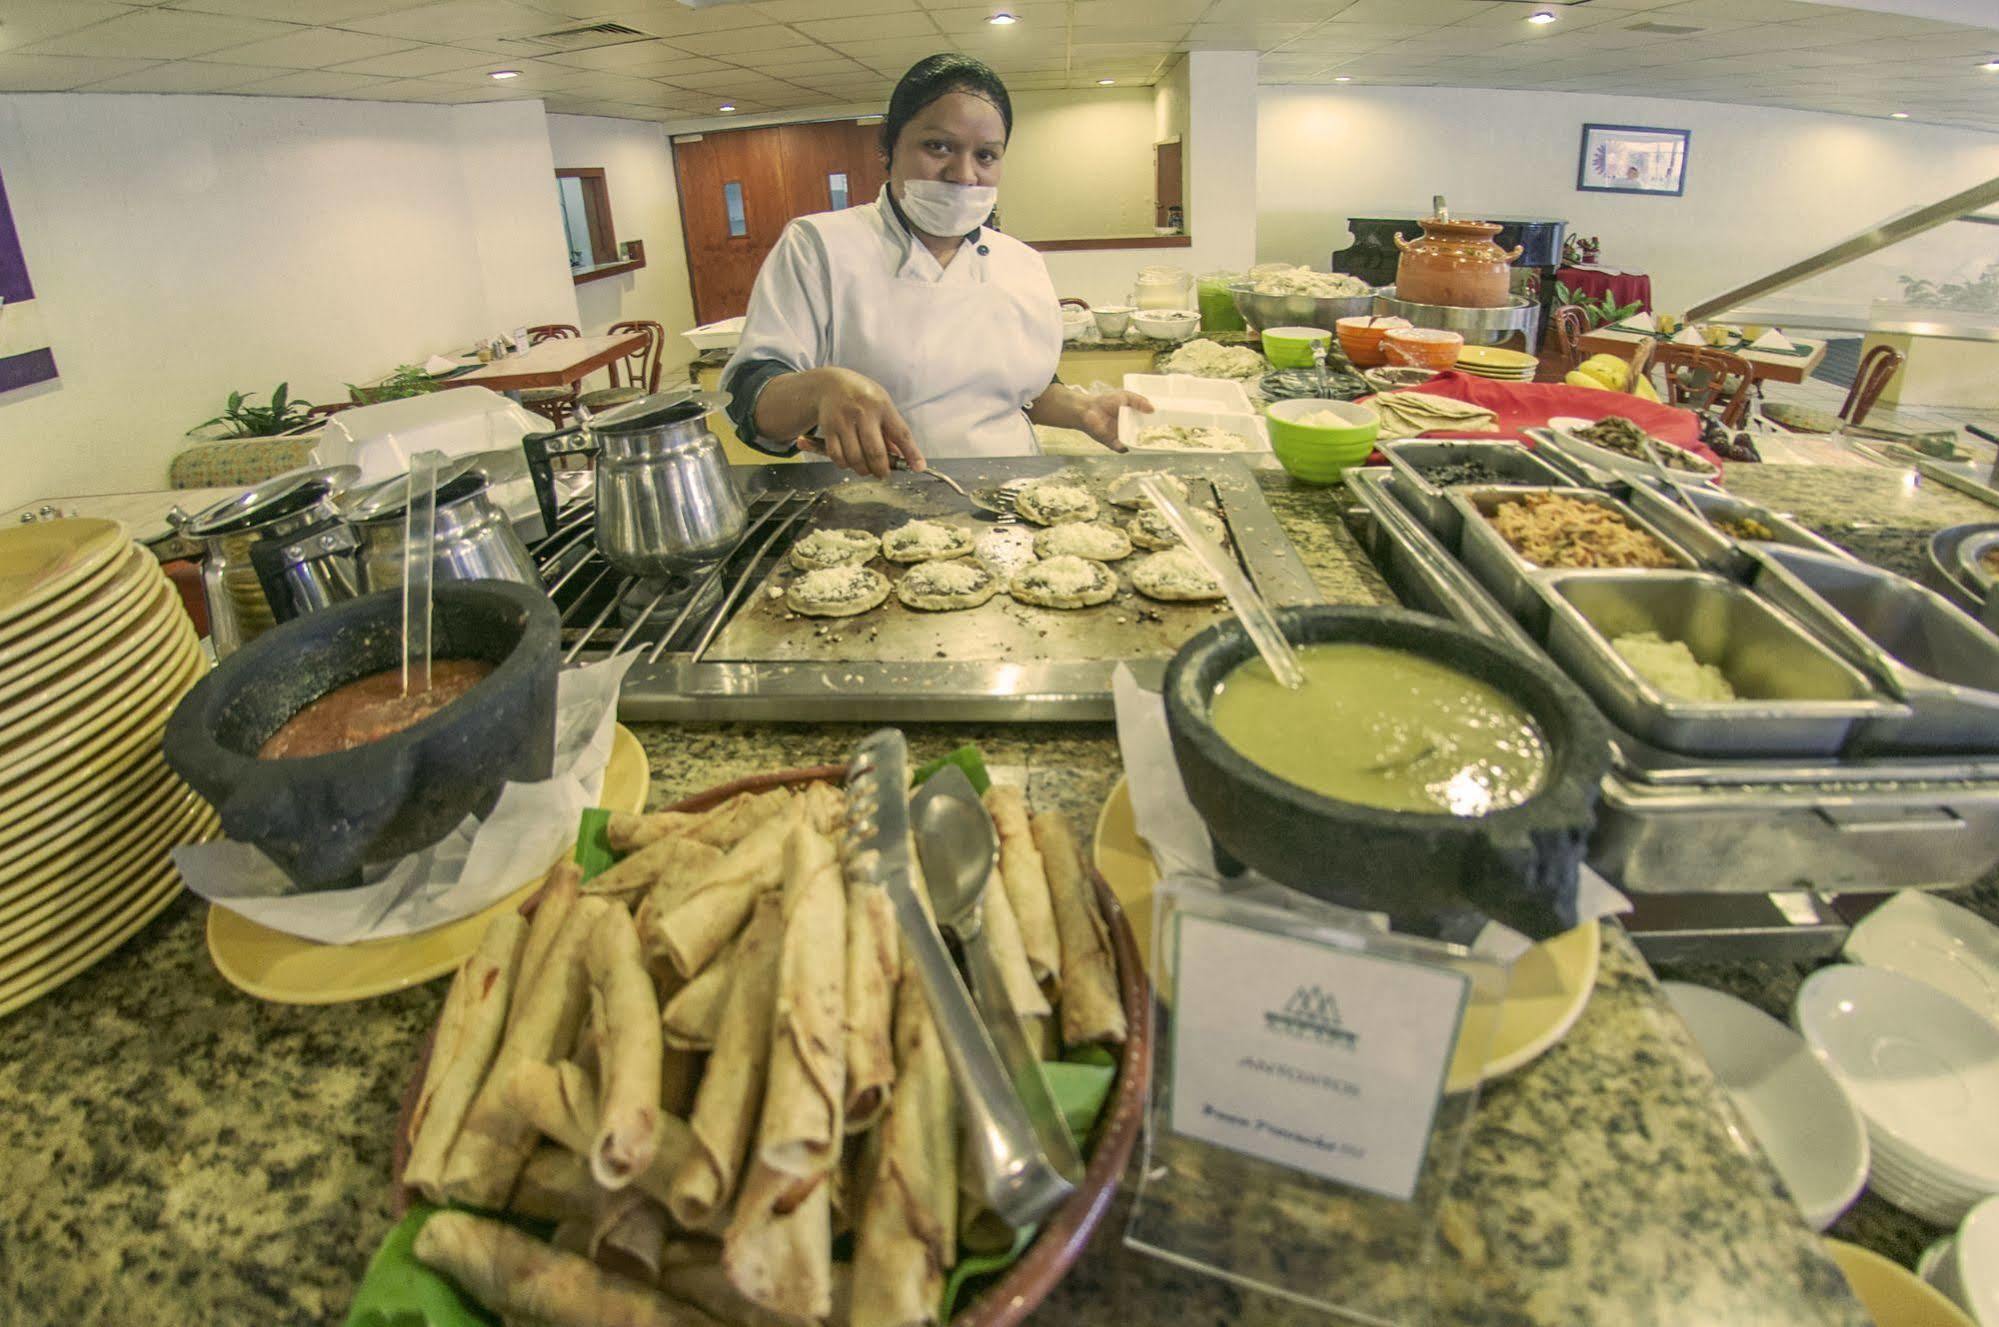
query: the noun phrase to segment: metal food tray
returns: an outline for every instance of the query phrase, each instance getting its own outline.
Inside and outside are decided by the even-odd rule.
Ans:
[[[1462,516],[1449,502],[1446,488],[1434,485],[1423,472],[1423,466],[1474,462],[1485,465],[1501,477],[1492,483],[1540,488],[1563,487],[1573,484],[1574,476],[1553,466],[1518,442],[1412,439],[1383,443],[1380,448],[1400,480],[1396,493],[1406,496],[1415,512],[1453,548],[1457,545]]]
[[[1910,712],[1898,718],[1884,718],[1865,725],[1860,740],[1869,750],[1999,750],[1999,639],[1943,596],[1889,571],[1847,560],[1823,558],[1793,549],[1758,549],[1756,590],[1822,632],[1843,655],[1883,680]]]
[[[1598,871],[1633,893],[1759,895],[1795,885],[1829,891],[1962,887],[1981,879],[1999,858],[1999,755],[1709,759],[1673,754],[1613,724],[1613,771],[1605,780],[1588,860]],[[1393,494],[1395,482],[1385,467],[1349,469],[1344,481],[1358,502],[1355,536],[1405,604],[1450,618],[1529,652],[1546,655],[1542,643],[1509,615]]]
[[[1694,518],[1671,497],[1647,482],[1630,484],[1628,501],[1633,510],[1668,527],[1707,565],[1738,577],[1751,573],[1755,565],[1748,556],[1748,550],[1762,543],[1798,548],[1853,562],[1850,554],[1784,514],[1718,490],[1702,486],[1682,485],[1679,490],[1711,521],[1722,519],[1755,519],[1770,528],[1775,538],[1765,542],[1734,537]]]
[[[1632,570],[1569,571],[1547,578],[1540,587],[1551,608],[1546,644],[1553,659],[1591,694],[1605,714],[1622,728],[1663,747],[1709,758],[1757,755],[1836,757],[1862,723],[1909,718],[1907,707],[1879,698],[1867,676],[1749,591],[1715,574]],[[1612,646],[1617,637],[1645,631],[1685,644],[1698,661],[1718,668],[1739,698],[1732,701],[1698,701],[1669,694],[1634,669]]]
[[[1461,533],[1460,554],[1465,566],[1509,611],[1538,635],[1545,631],[1550,610],[1539,583],[1543,577],[1568,569],[1543,567],[1526,559],[1502,536],[1488,518],[1493,509],[1528,492],[1548,493],[1610,510],[1621,519],[1658,540],[1683,570],[1695,570],[1698,560],[1659,526],[1635,514],[1627,505],[1599,490],[1577,487],[1527,488],[1498,486],[1462,486],[1451,489],[1447,499],[1460,515]]]
[[[1029,608],[1001,593],[979,609],[919,614],[891,597],[882,607],[849,619],[796,618],[783,607],[782,588],[792,574],[783,555],[812,528],[855,527],[879,531],[921,516],[984,531],[995,528],[937,479],[901,472],[882,482],[856,478],[827,464],[809,463],[753,471],[763,487],[756,502],[811,503],[808,514],[727,566],[725,579],[746,587],[724,618],[691,640],[672,635],[665,650],[644,650],[624,683],[619,714],[630,719],[698,719],[929,721],[1098,721],[1112,719],[1111,676],[1122,663],[1155,687],[1177,646],[1227,613],[1224,604],[1163,604],[1135,596],[1122,572],[1118,597],[1104,606],[1072,611]],[[1058,474],[1090,488],[1120,524],[1126,513],[1107,504],[1110,483],[1138,470],[1173,473],[1188,481],[1197,506],[1211,506],[1227,528],[1229,546],[1257,588],[1276,605],[1316,603],[1320,592],[1241,459],[1149,453],[1131,457],[1013,457],[931,463],[973,491]],[[592,640],[572,652],[584,659],[608,655],[612,642]],[[1029,538],[1034,527],[1013,523],[1004,527]],[[876,563],[893,581],[903,569]]]

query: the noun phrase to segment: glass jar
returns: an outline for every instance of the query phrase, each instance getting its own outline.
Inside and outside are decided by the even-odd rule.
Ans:
[[[1237,307],[1233,293],[1228,288],[1229,284],[1245,279],[1242,273],[1225,271],[1212,271],[1201,275],[1197,280],[1197,305],[1202,318],[1202,330],[1206,333],[1241,331],[1245,329],[1245,323]]]
[[[1193,278],[1185,269],[1171,266],[1147,266],[1139,270],[1131,303],[1139,309],[1191,309],[1194,303]]]

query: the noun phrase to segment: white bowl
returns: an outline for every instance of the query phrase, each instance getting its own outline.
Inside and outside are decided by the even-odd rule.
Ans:
[[[1979,1327],[1999,1327],[1999,1197],[1984,1201],[1968,1215],[1953,1238],[1944,1242],[1939,1254],[1923,1269],[1924,1278],[1969,1313]]]
[[[1912,978],[1875,968],[1843,964],[1816,971],[1802,984],[1794,1006],[1794,1021],[1808,1044],[1841,1083],[1867,1123],[1877,1152],[1887,1151],[1891,1166],[1901,1156],[1948,1185],[1988,1193],[1999,1192],[1999,1028],[1948,996]]]
[[[1082,337],[1095,323],[1091,311],[1073,306],[1063,306],[1060,311],[1064,341],[1073,341]]]
[[[1850,961],[1899,973],[1929,984],[1999,1024],[1999,929],[1964,908],[1921,891],[1907,889],[1880,906],[1851,931],[1842,953]]]
[[[1201,314],[1191,310],[1140,309],[1132,314],[1132,324],[1141,334],[1155,339],[1178,342],[1190,339],[1200,328]]]
[[[1822,1231],[1857,1198],[1868,1176],[1869,1146],[1863,1122],[1842,1088],[1797,1034],[1780,1022],[1737,998],[1699,986],[1667,981],[1662,986],[1675,1010],[1687,1024],[1697,1044],[1739,1108],[1807,1220]]]
[[[1093,310],[1094,319],[1101,335],[1107,338],[1120,338],[1124,336],[1134,311],[1130,306],[1095,306]]]

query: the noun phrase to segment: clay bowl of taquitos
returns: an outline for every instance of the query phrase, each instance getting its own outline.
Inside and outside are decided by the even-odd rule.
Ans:
[[[1520,801],[1471,814],[1388,808],[1330,796],[1279,776],[1242,753],[1214,725],[1212,711],[1218,685],[1257,653],[1238,621],[1220,622],[1187,642],[1169,664],[1163,683],[1170,742],[1190,800],[1218,844],[1218,866],[1231,873],[1245,865],[1271,879],[1341,906],[1389,914],[1397,929],[1428,935],[1456,933],[1451,923],[1482,914],[1540,939],[1573,928],[1577,876],[1594,823],[1599,786],[1610,765],[1609,728],[1582,692],[1550,665],[1445,620],[1399,609],[1315,606],[1278,610],[1278,622],[1293,645],[1367,644],[1433,662],[1491,689],[1525,713],[1540,736],[1544,760],[1537,786]],[[1302,707],[1314,684],[1285,700]],[[1361,743],[1366,725],[1356,723],[1351,741]],[[1343,732],[1331,740],[1342,747],[1351,739]]]
[[[1151,987],[1140,954],[1140,940],[1109,885],[1086,856],[1082,863],[1110,932],[1127,1031],[1125,1044],[1116,1050],[1117,1063],[1112,1085],[1091,1135],[1082,1141],[1086,1175],[1068,1199],[1043,1221],[1034,1240],[1013,1265],[964,1303],[951,1320],[951,1327],[1015,1327],[1026,1320],[1082,1256],[1109,1210],[1142,1130],[1152,1055]],[[781,788],[800,789],[816,780],[844,784],[846,765],[820,765],[753,775],[708,789],[654,811],[700,812],[713,809],[741,793]],[[428,1067],[436,1032],[435,1024],[426,1034],[402,1097],[391,1153],[392,1209],[401,1216],[411,1199],[401,1180],[409,1157],[410,1125]],[[531,916],[541,901],[542,890],[521,904],[522,915]]]
[[[386,863],[435,843],[469,817],[489,812],[505,783],[546,780],[552,769],[560,619],[549,599],[536,587],[486,580],[440,583],[434,587],[433,658],[490,670],[454,699],[405,726],[348,749],[291,758],[264,758],[259,753],[289,722],[340,689],[400,668],[402,599],[399,589],[358,597],[279,625],[226,659],[188,694],[168,721],[161,746],[169,766],[217,809],[228,837],[257,846],[281,868],[301,892],[352,885],[364,864]]]

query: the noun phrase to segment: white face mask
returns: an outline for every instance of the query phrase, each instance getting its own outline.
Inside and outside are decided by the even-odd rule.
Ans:
[[[963,185],[931,180],[908,180],[902,182],[899,200],[904,213],[911,223],[928,234],[945,237],[967,234],[989,217],[996,204],[998,189],[993,186]]]

